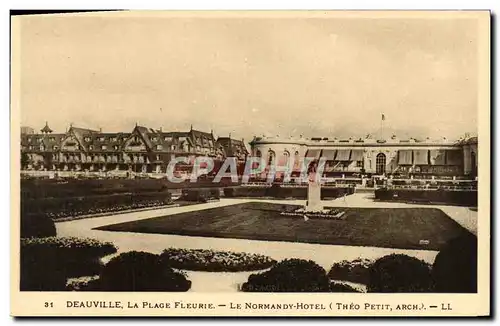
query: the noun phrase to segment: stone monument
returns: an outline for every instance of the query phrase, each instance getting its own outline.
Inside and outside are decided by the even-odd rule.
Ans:
[[[321,201],[321,187],[320,183],[315,180],[309,180],[306,207],[306,212],[318,212],[323,210],[323,207]]]
[[[307,212],[318,212],[323,211],[323,207],[321,201],[321,185],[316,175],[316,170],[317,162],[313,162],[308,172],[308,187],[307,200],[305,210]]]

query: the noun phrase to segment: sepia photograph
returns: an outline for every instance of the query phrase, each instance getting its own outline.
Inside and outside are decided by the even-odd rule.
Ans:
[[[11,244],[11,313],[15,316],[182,316],[195,315],[352,316],[484,316],[490,314],[490,11],[225,11],[123,11],[119,12],[47,13],[11,16]]]

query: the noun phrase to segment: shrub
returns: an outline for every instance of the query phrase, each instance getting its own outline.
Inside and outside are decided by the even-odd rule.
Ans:
[[[39,238],[46,237],[51,237],[56,236],[56,230],[55,225],[53,220],[42,214],[29,214],[21,212],[21,238],[28,238],[35,237]]]
[[[223,190],[225,198],[226,197],[235,197],[235,189],[233,188],[224,188]]]
[[[331,282],[330,285],[330,292],[343,292],[358,293],[361,292],[351,286],[350,285],[338,282]]]
[[[182,273],[176,272],[161,260],[159,255],[143,252],[132,251],[119,255],[108,262],[101,271],[100,276],[100,289],[103,291],[166,291],[179,292],[188,291],[191,286],[191,282]]]
[[[20,263],[20,291],[65,291],[67,277],[65,271],[61,269],[56,256],[52,251],[43,256],[36,256],[26,253],[21,248]]]
[[[373,261],[366,259],[357,259],[350,261],[344,260],[333,265],[328,274],[329,279],[350,281],[355,283],[368,284],[369,280],[369,268],[373,263]]]
[[[69,238],[48,237],[44,238],[33,238],[21,239],[21,290],[30,291],[59,291],[64,290],[66,283],[66,279],[72,277],[85,276],[98,274],[101,267],[100,258],[107,255],[114,253],[116,249],[113,244],[92,239]]]
[[[219,199],[220,195],[220,191],[219,188],[200,188],[196,189],[184,189],[182,193],[182,199],[188,201],[206,202],[206,201],[214,199]]]
[[[308,261],[299,259],[287,259],[278,263],[268,271],[263,273],[250,275],[247,282],[243,284],[242,291],[249,292],[329,292],[329,281],[323,268],[312,261]]]
[[[368,292],[383,292],[387,293],[400,292],[404,293],[415,292],[428,292],[432,290],[432,281],[430,268],[428,264],[416,258],[401,254],[392,254],[379,259],[369,268],[369,275]]]
[[[174,268],[190,270],[216,272],[233,272],[259,270],[265,269],[270,267],[277,262],[268,256],[254,254],[225,251],[219,251],[200,249],[184,249],[170,248],[163,251],[161,255],[162,260],[170,266]]]
[[[433,279],[435,283],[436,292],[457,293],[477,293],[477,257],[478,253],[477,242],[477,236],[470,234],[451,239],[441,250],[436,257],[433,265],[432,272]]]

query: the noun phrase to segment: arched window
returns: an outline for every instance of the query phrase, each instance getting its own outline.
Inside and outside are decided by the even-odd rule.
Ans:
[[[262,157],[262,154],[260,150],[257,150],[256,153],[256,157],[260,157],[258,158]]]
[[[295,151],[294,156],[294,169],[296,169],[300,168],[300,155],[299,151]]]
[[[276,155],[274,151],[270,150],[269,149],[268,156],[268,165],[270,165],[274,164]]]
[[[386,164],[386,158],[385,154],[381,153],[379,153],[376,157],[376,173],[380,175],[385,174]]]
[[[286,150],[285,150],[282,155],[282,159],[280,163],[280,165],[284,166],[288,166],[290,162],[290,153]]]

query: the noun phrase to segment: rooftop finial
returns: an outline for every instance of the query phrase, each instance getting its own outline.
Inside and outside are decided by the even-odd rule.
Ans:
[[[52,133],[52,129],[50,129],[49,125],[48,127],[48,123],[47,120],[45,125],[40,131],[45,134],[50,133]]]
[[[192,132],[193,128],[193,125],[191,124],[190,129]]]

